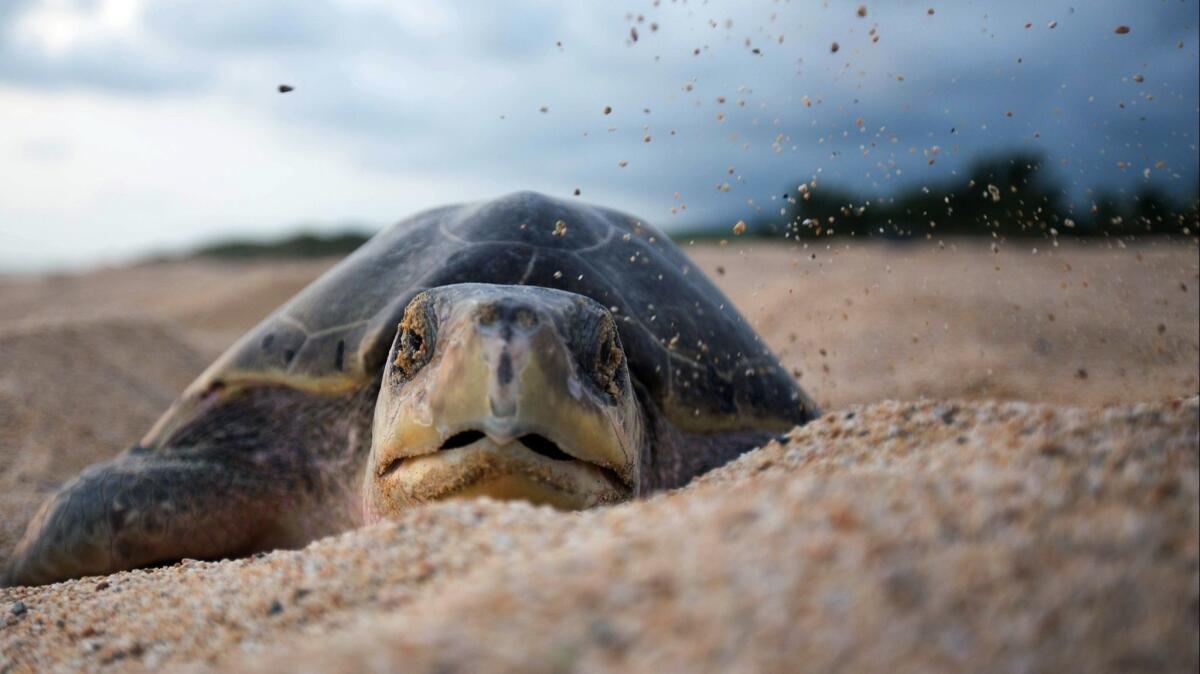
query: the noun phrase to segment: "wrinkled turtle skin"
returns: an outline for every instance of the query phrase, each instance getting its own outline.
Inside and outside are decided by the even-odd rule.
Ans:
[[[660,232],[637,218],[612,210],[522,192],[485,202],[439,208],[420,213],[379,233],[247,333],[190,386],[140,442],[111,461],[91,466],[51,497],[30,523],[2,578],[5,584],[37,584],[190,558],[215,559],[282,547],[295,547],[429,500],[484,495],[576,508],[616,501],[682,484],[818,414],[816,407],[723,294]]]

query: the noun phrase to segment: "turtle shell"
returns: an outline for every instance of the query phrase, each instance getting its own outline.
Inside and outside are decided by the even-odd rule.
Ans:
[[[343,393],[378,385],[383,364],[407,303],[421,290],[456,283],[524,284],[555,288],[587,296],[608,307],[615,317],[632,376],[665,419],[682,431],[697,432],[787,428],[810,419],[816,409],[726,297],[704,276],[668,238],[640,219],[610,209],[563,201],[525,191],[489,201],[425,211],[382,231],[250,331],[193,383],[184,399],[200,397],[214,386],[273,384],[321,393]]]

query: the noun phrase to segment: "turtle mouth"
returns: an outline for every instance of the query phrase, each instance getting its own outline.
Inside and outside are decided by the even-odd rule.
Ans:
[[[575,457],[561,450],[557,443],[540,434],[532,433],[518,437],[516,442],[535,453],[555,461],[577,461]],[[471,430],[458,433],[447,439],[438,450],[440,451],[462,447],[475,443],[487,435],[481,431]],[[614,479],[617,476],[613,472]]]
[[[413,503],[485,496],[504,500],[519,499],[569,510],[588,508],[600,504],[627,500],[633,492],[633,486],[614,469],[576,457],[586,451],[572,452],[556,441],[539,433],[524,433],[510,440],[493,438],[481,430],[469,429],[453,433],[432,452],[395,458],[380,467],[377,479],[394,484]]]

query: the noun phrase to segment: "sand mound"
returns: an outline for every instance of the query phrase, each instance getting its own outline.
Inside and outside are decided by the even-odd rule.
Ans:
[[[84,274],[18,278],[0,278],[0,325],[24,327],[73,322],[138,318],[164,320],[184,329],[182,334],[211,360],[243,333],[299,291],[332,264],[332,260],[252,262],[239,263],[189,260],[96,271]]]
[[[192,349],[178,331],[158,321],[143,319],[101,319],[84,321],[27,325],[0,331],[0,409],[0,551],[1,566],[40,500],[88,464],[113,455],[137,441],[177,395],[208,363],[208,359]]]
[[[834,413],[672,494],[580,515],[494,502],[452,503],[413,512],[397,520],[317,542],[306,549],[220,563],[187,562],[161,569],[0,592],[8,611],[1,637],[9,671],[110,670],[193,662],[242,671],[733,671],[830,670],[949,671],[1006,670],[1074,671],[1183,670],[1197,665],[1198,455],[1200,403],[1184,403],[1088,410],[1019,404],[883,403]]]

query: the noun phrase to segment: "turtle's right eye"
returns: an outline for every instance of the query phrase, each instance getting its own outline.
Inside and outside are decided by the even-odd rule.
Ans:
[[[619,376],[619,368],[624,359],[624,354],[619,341],[617,328],[611,319],[606,317],[599,332],[594,360],[589,369],[594,382],[600,390],[617,397],[620,393]]]
[[[436,334],[431,316],[424,306],[410,307],[398,328],[398,333],[393,364],[396,371],[400,373],[405,380],[411,379],[430,359],[433,351]]]

